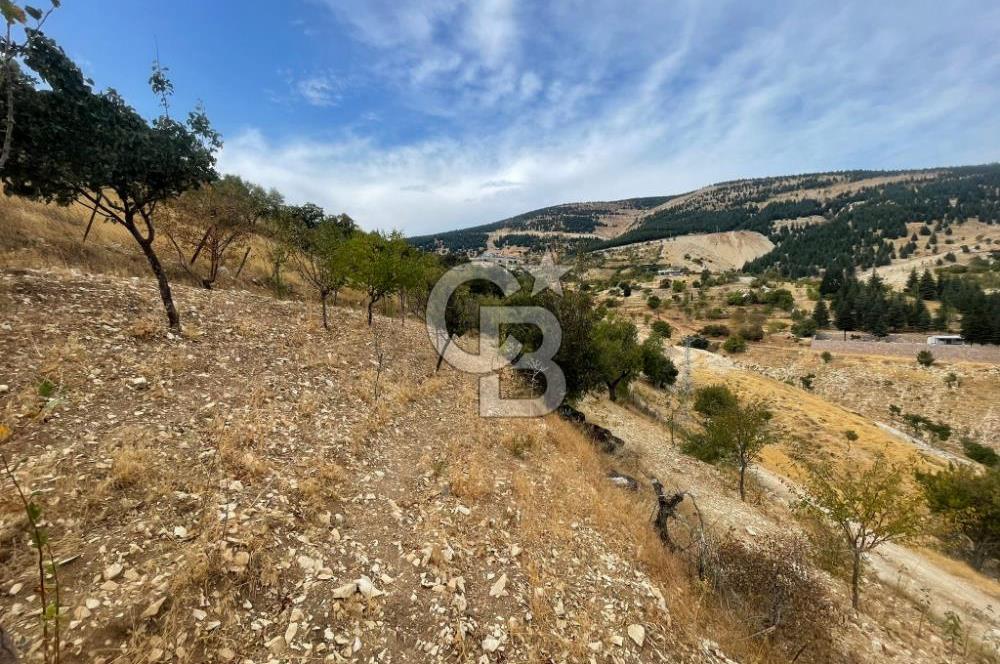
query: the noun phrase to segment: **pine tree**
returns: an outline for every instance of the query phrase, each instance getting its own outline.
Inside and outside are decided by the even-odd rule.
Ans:
[[[905,287],[906,292],[916,297],[918,293],[918,289],[919,279],[915,269],[911,269]]]
[[[817,302],[814,308],[812,316],[814,320],[819,328],[825,328],[829,326],[830,320],[829,310],[822,296]]]
[[[920,279],[918,288],[919,290],[919,296],[924,300],[934,300],[937,295],[937,284],[933,276],[929,270],[925,270]]]
[[[848,331],[852,331],[856,329],[856,321],[853,309],[853,303],[849,297],[843,297],[838,304],[835,317],[836,327],[844,332],[844,339],[846,340]]]

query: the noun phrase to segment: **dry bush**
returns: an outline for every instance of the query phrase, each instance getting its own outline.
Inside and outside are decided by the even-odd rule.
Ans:
[[[475,501],[483,499],[492,492],[493,486],[491,479],[493,474],[478,455],[468,454],[464,456],[451,455],[451,458],[463,458],[467,461],[452,467],[449,476],[451,491],[456,497]]]
[[[314,509],[320,509],[332,502],[340,499],[339,491],[347,475],[345,469],[337,463],[323,460],[316,460],[308,466],[316,469],[313,475],[300,482],[298,486],[298,493],[302,501]]]
[[[221,418],[214,423],[212,436],[219,452],[219,460],[223,467],[240,480],[249,481],[263,477],[268,473],[268,467],[259,454],[264,447],[263,435],[255,425],[246,420],[228,426]]]
[[[707,574],[720,601],[730,612],[740,617],[754,634],[765,638],[791,661],[825,662],[837,659],[833,651],[834,633],[838,620],[838,614],[821,581],[809,565],[806,554],[807,544],[802,541],[764,537],[750,545],[728,535],[714,547],[707,568]]]
[[[524,459],[537,446],[538,442],[537,437],[531,433],[521,432],[511,432],[504,435],[501,439],[501,445],[513,456],[518,459]]]
[[[144,486],[148,485],[150,480],[155,474],[155,470],[152,465],[155,456],[148,448],[132,446],[126,446],[113,453],[110,477],[111,486],[116,489],[122,490]]]
[[[161,331],[163,326],[161,321],[150,316],[145,316],[134,321],[129,327],[127,333],[135,339],[145,340],[150,339],[158,335]]]

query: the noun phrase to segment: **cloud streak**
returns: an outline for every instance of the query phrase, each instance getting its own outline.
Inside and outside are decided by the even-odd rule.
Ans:
[[[1000,13],[992,4],[969,2],[945,11],[930,3],[897,10],[877,4],[846,4],[836,10],[797,3],[752,12],[738,5],[704,8],[692,4],[640,3],[623,17],[618,4],[563,2],[519,4],[509,0],[470,3],[428,0],[397,6],[375,2],[330,2],[339,27],[370,57],[365,75],[401,105],[419,130],[390,140],[385,126],[375,125],[364,135],[334,130],[328,135],[278,139],[256,127],[228,141],[219,165],[281,190],[294,200],[312,200],[334,210],[349,212],[366,227],[397,228],[415,234],[486,222],[553,203],[672,193],[724,179],[845,168],[898,168],[998,160],[1000,60],[991,44]],[[336,91],[315,87],[318,100]],[[340,106],[351,104],[350,91],[343,91]]]

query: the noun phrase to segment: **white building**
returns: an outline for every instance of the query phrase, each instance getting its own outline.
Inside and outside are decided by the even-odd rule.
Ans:
[[[951,346],[958,345],[958,346],[965,345],[964,339],[959,335],[935,335],[927,337],[927,345],[947,345]]]

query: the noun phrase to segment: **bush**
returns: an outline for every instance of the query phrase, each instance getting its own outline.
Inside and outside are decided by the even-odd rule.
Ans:
[[[748,325],[741,327],[738,333],[739,336],[748,341],[753,341],[758,342],[764,339],[764,329],[758,324],[754,324],[752,325]]]
[[[722,348],[728,353],[742,353],[746,351],[747,345],[745,340],[740,335],[735,335],[730,337],[723,343]]]
[[[708,324],[701,328],[700,334],[709,337],[726,337],[730,336],[730,330],[725,324]]]
[[[651,309],[655,311],[661,306],[662,302],[660,298],[655,295],[650,295],[647,300],[647,306]]]
[[[925,367],[929,367],[933,365],[935,361],[933,354],[928,350],[922,350],[917,353],[916,358],[917,362],[921,365]]]
[[[806,542],[765,537],[750,546],[731,536],[727,536],[714,547],[706,572],[722,604],[744,619],[756,634],[769,633],[768,639],[787,661],[830,661],[834,645],[833,630],[837,622],[837,612],[820,577],[808,563],[806,552],[811,549]]]
[[[672,328],[668,322],[661,320],[657,320],[652,323],[651,326],[652,333],[662,339],[669,339],[673,332]]]
[[[791,331],[794,336],[801,338],[814,336],[818,327],[815,321],[811,318],[803,318],[803,319],[795,323],[791,326]]]
[[[709,347],[709,340],[703,336],[699,335],[691,335],[686,337],[682,341],[682,345],[688,345],[692,348],[703,350],[707,350]]]
[[[997,467],[1000,463],[1000,456],[993,449],[979,443],[967,437],[963,437],[961,442],[966,456],[974,461],[988,467]]]
[[[828,364],[828,363],[832,361],[833,357],[831,353],[828,351],[824,351],[820,356],[823,362]]]
[[[739,402],[736,396],[726,385],[718,384],[700,388],[695,391],[694,408],[695,411],[706,417],[712,417],[727,409],[735,407]]]

